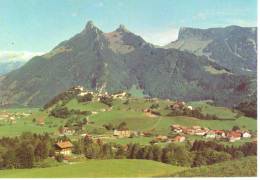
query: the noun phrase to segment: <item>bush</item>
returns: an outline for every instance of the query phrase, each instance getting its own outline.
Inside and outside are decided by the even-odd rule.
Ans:
[[[77,98],[78,102],[88,102],[92,101],[93,97],[93,95],[89,93],[83,96],[78,96]]]
[[[61,154],[59,154],[55,156],[55,159],[59,162],[63,162],[64,158],[65,157]]]
[[[60,106],[55,108],[50,112],[50,115],[58,118],[67,118],[70,114],[70,113],[67,107]]]
[[[101,98],[100,96],[100,102],[109,106],[110,108],[112,106],[113,98],[111,97],[106,96],[102,96]]]
[[[53,167],[58,166],[61,164],[57,162],[58,161],[52,158],[48,158],[46,159],[45,159],[41,161],[35,163],[34,167],[40,168]]]

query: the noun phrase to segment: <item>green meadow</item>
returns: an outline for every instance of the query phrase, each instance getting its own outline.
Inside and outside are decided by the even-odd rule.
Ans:
[[[89,161],[82,162],[75,164],[67,165],[63,165],[55,167],[45,168],[22,169],[8,170],[0,170],[0,178],[85,178],[92,177],[98,178],[107,177],[153,177],[158,176],[169,175],[186,169],[184,168],[170,165],[154,161],[144,160],[87,160]]]

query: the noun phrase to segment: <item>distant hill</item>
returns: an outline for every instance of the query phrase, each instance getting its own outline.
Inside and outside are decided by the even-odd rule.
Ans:
[[[24,64],[25,64],[25,61],[3,61],[5,62],[0,62],[0,75],[3,75],[8,73],[14,70],[19,68],[20,67]]]
[[[84,30],[70,39],[62,42],[51,51],[43,56],[38,56],[33,58],[21,68],[6,75],[0,82],[0,101],[3,106],[18,104],[33,106],[41,106],[58,94],[73,86],[81,85],[90,90],[104,91],[113,92],[121,90],[128,90],[134,87],[142,91],[147,96],[173,99],[188,100],[198,100],[211,99],[220,104],[231,106],[240,102],[250,94],[252,89],[256,89],[250,78],[243,75],[238,75],[226,68],[210,60],[206,57],[197,56],[191,53],[175,49],[158,48],[151,44],[146,42],[139,36],[132,33],[122,25],[114,31],[109,33],[104,33],[93,24],[93,22],[88,22]]]
[[[221,28],[198,29],[196,28],[181,28],[179,32],[179,36],[177,40],[164,47],[169,48],[173,48],[185,51],[191,52],[197,55],[203,55],[207,57],[212,61],[217,63],[222,66],[228,69],[232,72],[242,74],[252,74],[256,75],[257,63],[257,27],[250,27],[228,26],[229,27]]]

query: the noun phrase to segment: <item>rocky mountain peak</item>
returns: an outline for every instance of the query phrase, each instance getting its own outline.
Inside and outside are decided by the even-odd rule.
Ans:
[[[85,27],[84,32],[89,32],[102,33],[102,31],[97,27],[95,25],[93,21],[88,21]]]
[[[120,24],[118,28],[117,27],[116,32],[129,32],[125,26],[121,24]]]

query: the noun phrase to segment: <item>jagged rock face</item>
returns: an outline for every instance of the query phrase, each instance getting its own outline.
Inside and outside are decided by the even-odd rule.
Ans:
[[[251,83],[249,78],[232,74],[229,70],[211,61],[204,57],[199,57],[187,52],[183,52],[179,50],[171,49],[158,48],[144,41],[141,37],[134,34],[127,30],[124,26],[120,26],[116,31],[108,33],[104,33],[100,30],[90,21],[83,31],[70,39],[59,44],[50,52],[42,56],[38,56],[33,58],[25,65],[19,69],[8,74],[4,79],[0,80],[0,101],[2,105],[14,104],[31,105],[29,106],[43,105],[56,95],[73,86],[81,85],[90,90],[101,90],[112,92],[123,90],[127,90],[134,86],[140,87],[148,95],[155,97],[188,100],[193,100],[212,99],[220,103],[227,105],[232,105],[238,102],[249,93]]]
[[[255,75],[257,66],[256,67],[257,59],[257,31],[255,27],[250,28],[246,28],[237,26],[228,26],[230,27],[222,28],[199,29],[191,28],[181,28],[179,34],[178,40],[171,43],[166,46],[166,48],[175,48],[181,50],[188,51],[196,54],[197,55],[206,55],[209,59],[230,70],[231,72],[241,74],[250,74]]]

